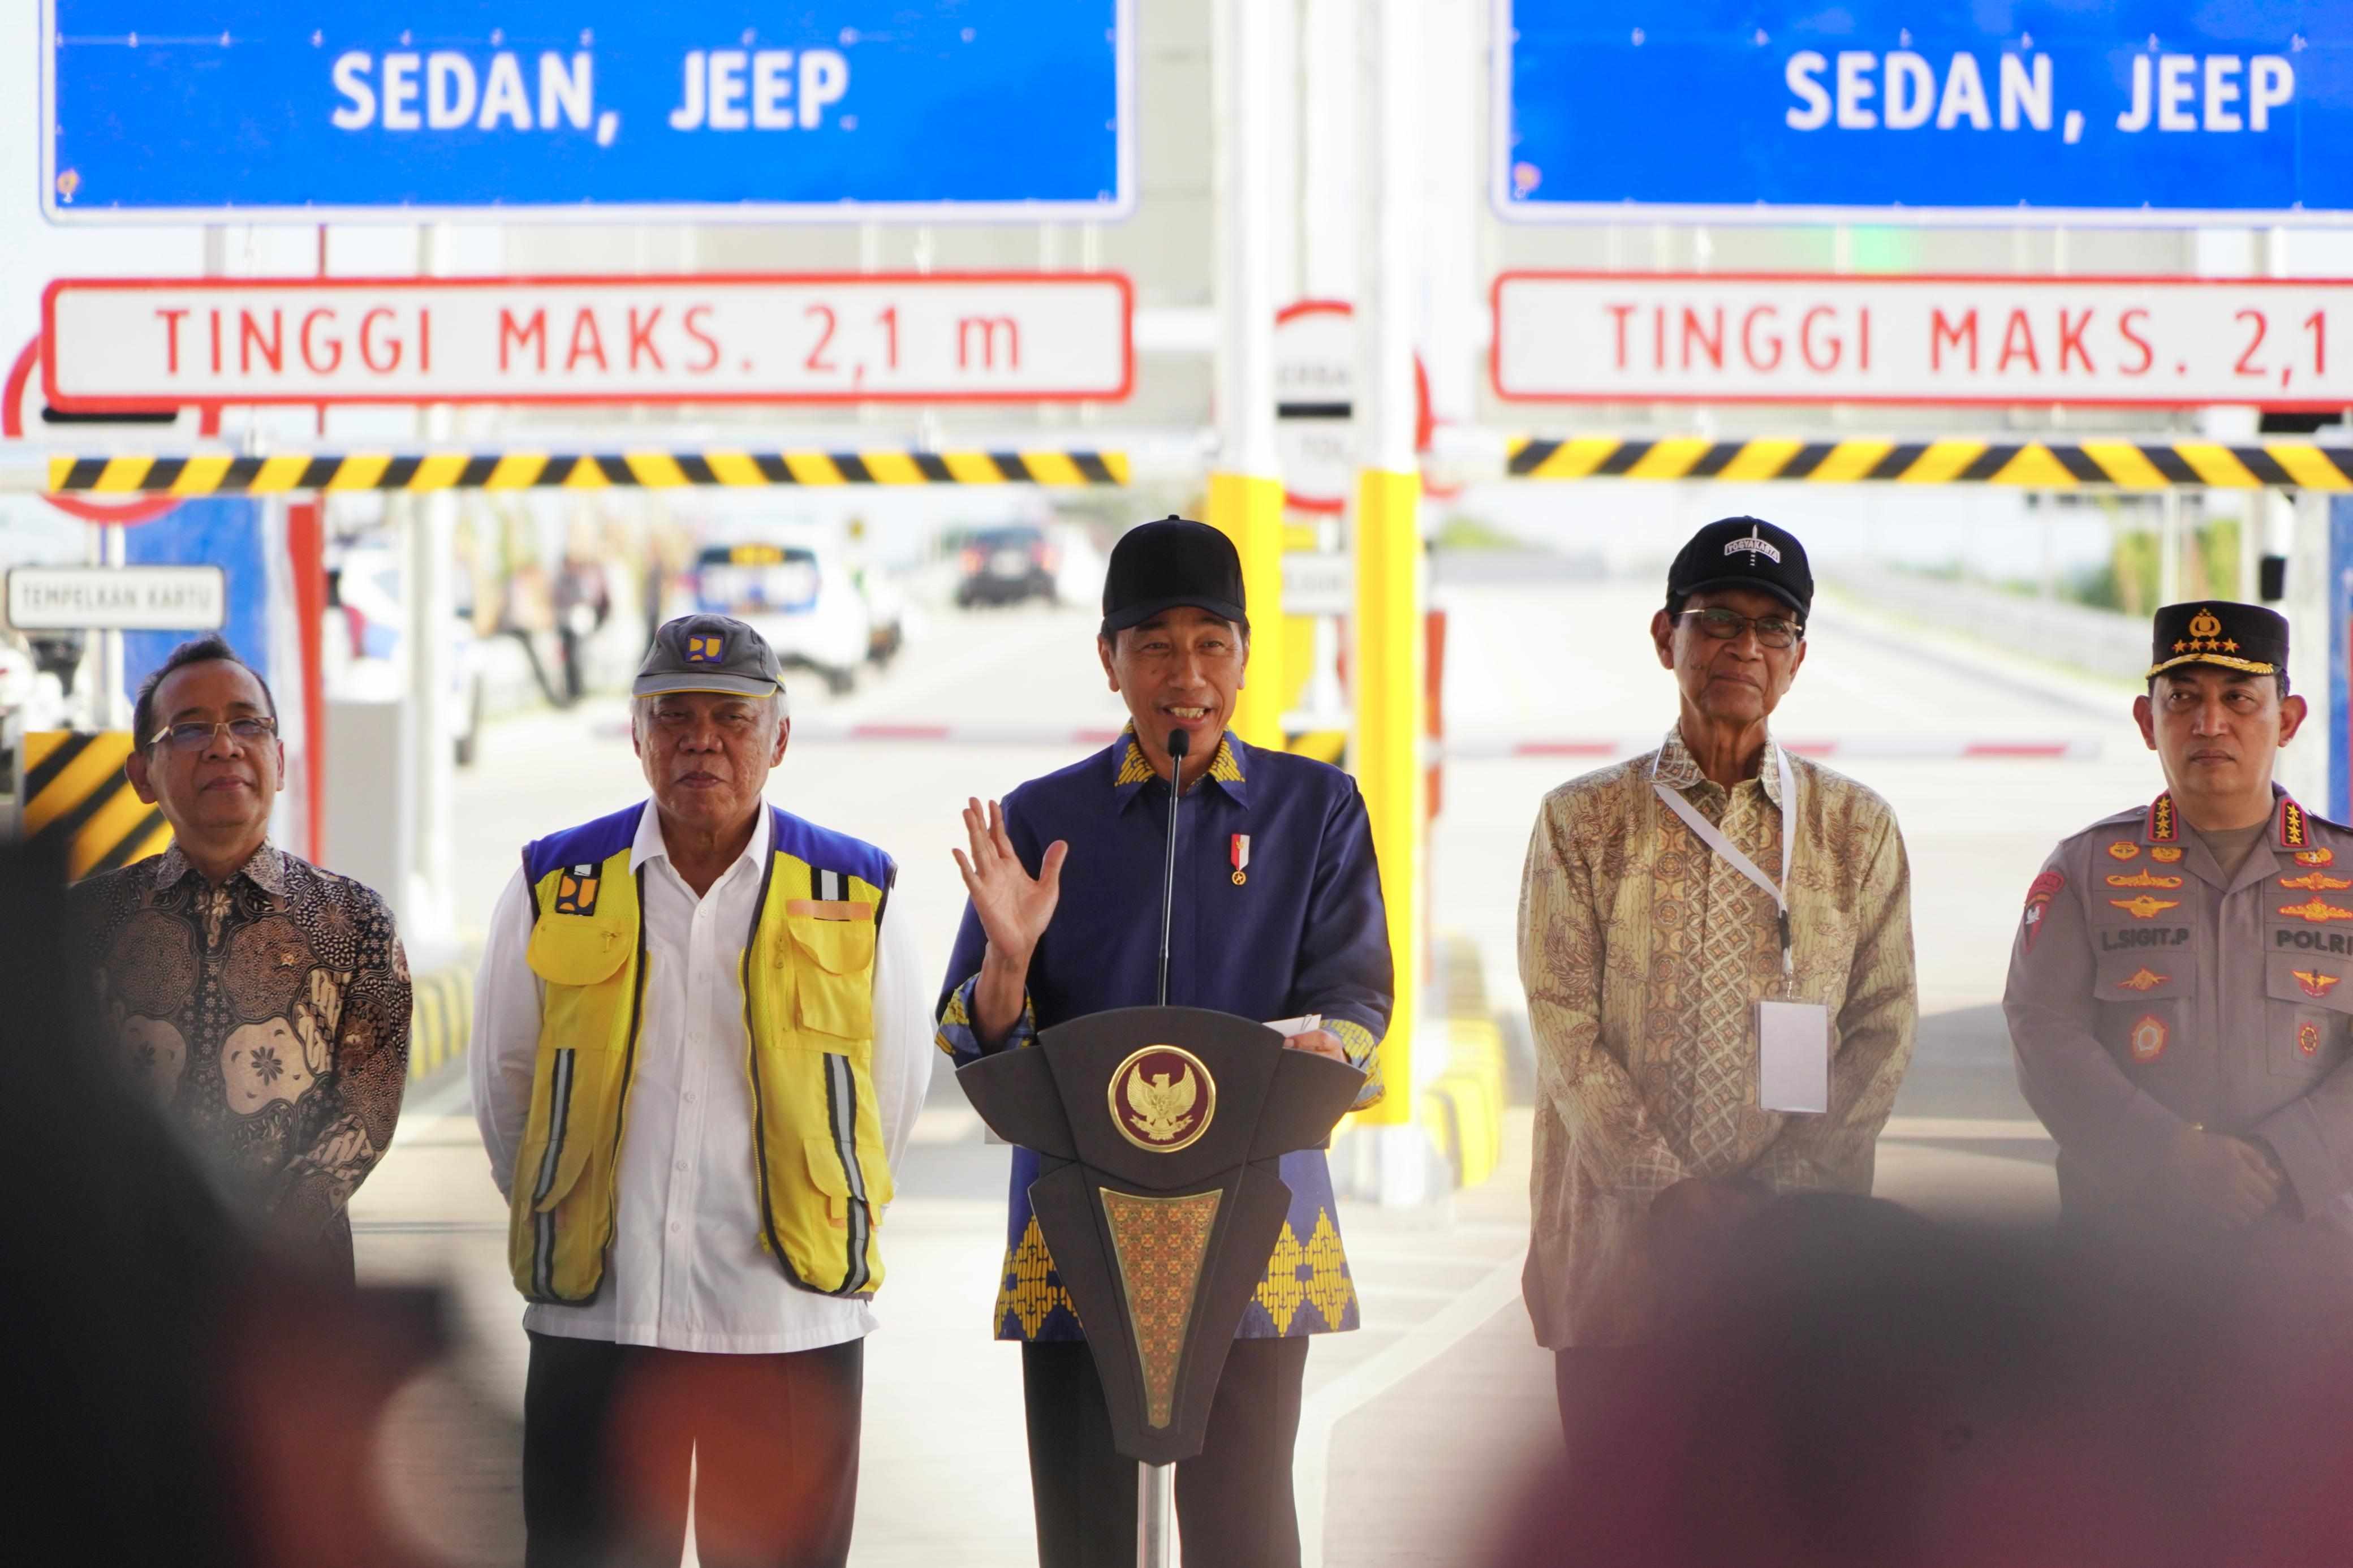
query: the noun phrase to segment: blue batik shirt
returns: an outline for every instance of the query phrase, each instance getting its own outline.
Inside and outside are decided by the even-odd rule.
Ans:
[[[1167,1002],[1272,1021],[1317,1013],[1367,1079],[1358,1110],[1382,1096],[1378,1048],[1392,1006],[1392,972],[1384,907],[1366,807],[1351,776],[1314,760],[1248,746],[1229,736],[1179,808]],[[1057,911],[1031,957],[1024,1012],[1000,1049],[1032,1044],[1038,1031],[1076,1017],[1157,1001],[1159,900],[1167,847],[1168,782],[1150,767],[1131,732],[1083,762],[1020,785],[1003,801],[1007,832],[1021,863],[1035,877],[1048,844],[1068,841]],[[1325,1154],[1309,1149],[1282,1156],[1279,1173],[1293,1195],[1288,1216],[1239,1332],[1240,1337],[1281,1338],[1356,1328],[1359,1303],[1341,1240]],[[997,1338],[1072,1341],[1085,1336],[1032,1215],[1027,1191],[1040,1171],[1037,1153],[1016,1148],[1012,1165],[1008,1247],[997,1306]],[[940,1007],[938,1045],[960,1066],[984,1054],[970,1019],[987,938],[968,903],[950,962]]]

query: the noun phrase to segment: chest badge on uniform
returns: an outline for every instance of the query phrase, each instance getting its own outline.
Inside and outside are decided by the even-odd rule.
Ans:
[[[2130,841],[2116,841],[2107,846],[2107,853],[2117,861],[2129,861],[2137,858],[2141,852],[2141,847],[2137,843]]]
[[[2159,985],[2168,983],[2170,976],[2158,974],[2144,966],[2131,976],[2117,983],[2123,988],[2145,994]]]
[[[2293,857],[2300,864],[2312,867],[2327,866],[2333,864],[2334,857],[2333,850],[2326,847],[2297,850]]]
[[[2316,895],[2303,904],[2281,906],[2279,913],[2313,923],[2324,923],[2334,921],[2353,921],[2353,910],[2331,904]]]
[[[2137,920],[2148,921],[2164,911],[2179,906],[2179,900],[2160,900],[2145,893],[2131,899],[2112,899],[2108,900],[2112,906],[2125,910]]]
[[[1232,883],[1238,887],[1245,885],[1247,881],[1246,870],[1250,858],[1250,836],[1238,834],[1230,837],[1230,858],[1233,868],[1231,876]]]
[[[2337,879],[2316,870],[2297,878],[2283,878],[2278,885],[2284,889],[2309,891],[2338,891],[2353,889],[2353,879]]]
[[[2318,1025],[2308,1021],[2298,1025],[2298,1048],[2305,1057],[2314,1057],[2317,1055],[2321,1042],[2321,1030]]]
[[[1110,1113],[1121,1135],[1136,1147],[1156,1152],[1172,1152],[1189,1146],[1206,1132],[1216,1112],[1216,1084],[1205,1064],[1193,1054],[1172,1045],[1149,1046],[1130,1055],[1113,1073],[1107,1089]]]
[[[2324,996],[2339,983],[2341,977],[2312,971],[2293,971],[2292,973],[2306,994],[2316,997]]]
[[[2128,1037],[2129,1050],[2135,1061],[2143,1063],[2153,1062],[2162,1055],[2169,1038],[2169,1030],[2163,1019],[2155,1015],[2144,1015],[2134,1024]]]
[[[2150,853],[2152,859],[2168,864],[2179,863],[2183,858],[2184,850],[2177,846],[2158,846],[2151,848]]]
[[[2105,879],[2107,885],[2114,888],[2177,889],[2183,885],[2183,878],[2177,876],[2160,876],[2144,870],[2129,875],[2108,875]]]
[[[554,903],[554,913],[571,915],[593,915],[596,905],[600,880],[596,865],[583,864],[566,868],[560,875]]]

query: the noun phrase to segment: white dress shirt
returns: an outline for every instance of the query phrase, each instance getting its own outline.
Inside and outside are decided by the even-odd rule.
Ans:
[[[536,1332],[701,1352],[769,1353],[817,1349],[863,1336],[878,1325],[867,1304],[797,1289],[761,1246],[741,955],[771,849],[771,822],[764,808],[744,854],[700,899],[670,864],[656,807],[648,803],[630,854],[631,873],[643,867],[646,963],[640,1036],[618,1168],[617,1227],[598,1296],[586,1307],[529,1305],[523,1326]],[[530,894],[520,867],[497,903],[480,975],[470,1068],[476,1115],[501,1192],[507,1193],[528,1117],[545,986],[524,959],[533,921]],[[882,921],[874,971],[872,1077],[887,1156],[895,1167],[921,1109],[932,1065],[931,997],[907,917]]]

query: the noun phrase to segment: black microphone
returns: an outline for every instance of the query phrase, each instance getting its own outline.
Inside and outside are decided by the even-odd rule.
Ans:
[[[1167,1004],[1168,974],[1178,816],[1181,795],[1181,765],[1189,750],[1189,732],[1180,727],[1169,732],[1166,747],[1172,760],[1169,779],[1171,786],[1158,970],[1158,1004],[1165,1007]]]

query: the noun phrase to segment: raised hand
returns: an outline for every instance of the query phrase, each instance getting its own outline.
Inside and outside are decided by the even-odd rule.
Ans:
[[[1060,869],[1067,854],[1067,842],[1057,840],[1046,849],[1037,878],[1029,874],[1010,844],[1000,803],[971,798],[962,815],[970,845],[969,858],[964,850],[952,851],[993,955],[1011,961],[1023,969],[1051,919],[1058,902]]]

